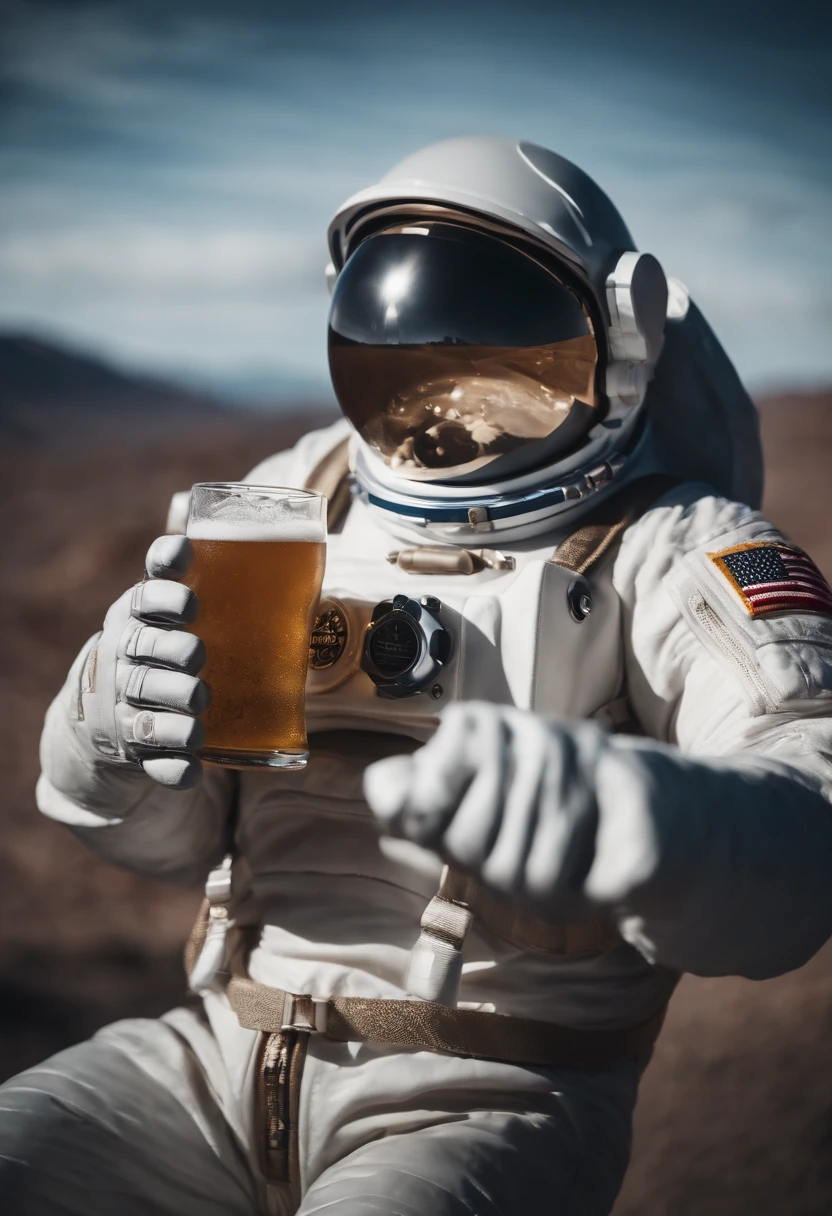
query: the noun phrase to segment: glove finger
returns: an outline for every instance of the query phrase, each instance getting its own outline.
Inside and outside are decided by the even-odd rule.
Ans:
[[[525,867],[537,824],[541,780],[551,742],[550,727],[528,715],[508,714],[505,721],[510,732],[510,754],[504,804],[498,832],[492,848],[481,868],[482,879],[489,885],[505,892],[512,892],[521,888]]]
[[[202,777],[202,765],[196,757],[176,755],[146,757],[141,760],[141,766],[145,773],[159,784],[169,788],[183,790],[193,788]]]
[[[411,756],[410,780],[399,818],[399,829],[404,836],[428,848],[437,848],[447,825],[456,811],[463,793],[471,781],[476,766],[467,750],[467,739],[475,728],[475,706],[453,705],[444,713],[438,730],[429,742]]]
[[[180,583],[158,579],[152,579],[136,585],[133,589],[131,607],[132,615],[136,618],[149,623],[191,624],[196,618],[198,610],[198,600],[191,589]]]
[[[572,890],[574,882],[583,875],[591,860],[591,851],[597,813],[594,791],[594,758],[590,755],[584,756],[579,746],[575,729],[551,729],[552,744],[547,753],[547,761],[541,781],[538,820],[525,868],[525,888],[531,898],[549,900],[560,894]]]
[[[187,715],[197,715],[203,712],[209,703],[210,693],[207,685],[196,677],[180,672],[166,669],[122,664],[122,668],[128,673],[122,699],[130,705],[173,710]],[[119,684],[123,683],[123,673],[119,672]]]
[[[666,803],[668,787],[676,774],[662,771],[664,757],[654,757],[636,750],[609,748],[604,752],[597,769],[599,819],[594,860],[585,880],[584,888],[589,897],[600,902],[614,902],[622,899],[652,879],[659,870],[663,851],[660,826],[661,820],[654,809]]]
[[[137,749],[158,748],[167,751],[179,751],[194,752],[199,750],[204,742],[204,728],[201,720],[187,715],[142,709],[137,713],[131,713],[123,706],[124,712],[120,717],[120,726],[125,745],[125,750],[134,756],[141,753]]]
[[[193,559],[193,548],[191,542],[186,536],[172,535],[157,538],[149,548],[145,562],[147,574],[150,579],[154,578],[176,580],[186,575]]]
[[[466,868],[478,868],[489,854],[500,828],[507,768],[508,742],[503,710],[487,705],[473,705],[469,719],[469,726],[464,739],[464,763],[458,767],[473,775],[441,839],[440,852]]]
[[[119,637],[123,631],[132,621],[131,611],[135,588],[132,587],[126,591],[109,607],[104,620],[104,633],[108,639]]]
[[[368,765],[364,772],[363,785],[365,798],[383,830],[389,833],[398,834],[400,830],[400,818],[406,803],[412,779],[413,762],[411,756],[402,755],[388,757]]]
[[[119,655],[148,665],[172,668],[194,675],[205,665],[205,648],[201,639],[190,633],[144,625],[138,625],[133,618],[119,649]]]

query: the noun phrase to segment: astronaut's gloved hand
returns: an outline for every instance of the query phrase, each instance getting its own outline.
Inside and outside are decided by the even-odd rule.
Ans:
[[[367,767],[364,793],[384,832],[407,838],[478,877],[491,888],[524,899],[554,917],[573,915],[581,902],[583,884],[594,858],[598,818],[596,775],[608,738],[592,723],[561,724],[509,707],[473,702],[450,706],[443,714],[440,727],[429,743],[411,755],[388,758]]]
[[[187,573],[193,555],[190,541],[184,536],[164,536],[152,543],[146,558],[147,579],[124,593],[107,612],[103,628],[86,653],[79,674],[78,719],[75,724],[75,736],[94,758],[139,767],[161,785],[179,789],[191,788],[199,779],[203,768],[194,753],[202,744],[203,728],[197,717],[208,705],[209,689],[196,675],[204,664],[205,652],[202,640],[181,628],[196,620],[198,604],[193,592],[177,580]]]
[[[674,805],[695,786],[698,767],[670,748],[653,742],[609,736],[592,723],[562,723],[510,707],[474,702],[449,706],[434,737],[413,755],[387,758],[366,768],[364,793],[383,830],[437,852],[442,859],[478,877],[490,887],[532,906],[539,915],[554,920],[583,915],[599,904],[616,904],[635,892],[660,895],[667,882],[682,890],[703,847],[695,815],[674,816]]]

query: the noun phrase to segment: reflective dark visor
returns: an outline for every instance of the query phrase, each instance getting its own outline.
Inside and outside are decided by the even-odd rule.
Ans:
[[[365,440],[405,477],[438,480],[469,473],[516,449],[558,434],[547,453],[564,452],[582,440],[597,419],[595,383],[598,354],[591,323],[578,297],[537,261],[494,237],[448,223],[413,224],[369,236],[349,258],[334,289],[329,326],[329,361],[334,388],[341,407]]]

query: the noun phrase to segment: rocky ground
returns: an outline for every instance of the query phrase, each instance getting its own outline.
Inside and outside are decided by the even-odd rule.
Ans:
[[[166,888],[108,867],[34,810],[33,791],[38,771],[37,742],[43,713],[82,641],[98,627],[107,605],[141,573],[143,552],[162,527],[170,494],[195,480],[239,476],[266,453],[284,445],[309,425],[309,416],[270,422],[216,415],[199,433],[170,424],[162,440],[150,441],[139,423],[126,438],[91,446],[83,435],[68,434],[57,450],[25,437],[0,449],[0,576],[4,590],[0,608],[0,771],[4,775],[0,866],[0,1074],[8,1075],[120,1016],[157,1013],[182,997],[180,950],[199,900],[199,892]],[[635,1153],[616,1216],[741,1216],[808,1216],[832,1211],[832,948],[827,948],[801,972],[768,982],[683,980],[646,1080],[637,1115]],[[827,472],[832,446],[832,397],[817,395],[768,401],[761,408],[768,464],[767,511],[832,576],[832,483]]]

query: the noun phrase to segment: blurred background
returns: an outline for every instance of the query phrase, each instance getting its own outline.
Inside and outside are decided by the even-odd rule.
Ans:
[[[767,513],[832,575],[832,301],[830,115],[832,75],[829,11],[811,3],[659,5],[655,0],[439,5],[226,3],[0,0],[0,571],[0,770],[3,793],[0,863],[0,1072],[6,1076],[120,1016],[158,1013],[182,997],[180,954],[200,893],[162,887],[106,867],[36,812],[37,744],[43,714],[81,643],[98,628],[108,604],[141,573],[143,552],[163,526],[170,494],[198,479],[234,478],[335,411],[325,367],[325,229],[335,206],[422,144],[456,134],[492,132],[542,143],[578,162],[612,195],[641,246],[690,286],[759,404],[767,458]],[[828,948],[799,973],[768,982],[684,980],[642,1090],[633,1163],[615,1216],[832,1212],[832,953]]]

